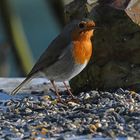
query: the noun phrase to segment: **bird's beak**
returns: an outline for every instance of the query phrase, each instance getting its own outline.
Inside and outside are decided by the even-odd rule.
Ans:
[[[89,26],[85,28],[81,31],[86,31],[95,30],[102,29],[99,27],[93,26]]]

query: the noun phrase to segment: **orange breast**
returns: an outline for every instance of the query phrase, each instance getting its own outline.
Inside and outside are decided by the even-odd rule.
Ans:
[[[82,41],[80,40],[76,41],[73,41],[73,51],[72,49],[73,56],[76,62],[76,63],[80,64],[84,64],[87,60],[87,63],[90,59],[92,52],[92,45],[91,41],[87,40],[89,41],[85,40]]]

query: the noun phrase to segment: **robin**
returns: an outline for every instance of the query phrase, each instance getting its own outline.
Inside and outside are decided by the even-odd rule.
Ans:
[[[60,34],[53,40],[49,46],[41,56],[23,82],[11,92],[11,95],[15,95],[23,85],[27,84],[29,81],[35,77],[37,77],[40,72],[44,73],[49,80],[50,80],[57,95],[59,100],[61,101],[61,97],[60,96],[57,88],[55,84],[55,81],[63,82],[69,94],[73,97],[74,97],[72,93],[68,87],[67,86],[65,82],[70,80],[77,75],[85,68],[89,61],[92,54],[92,45],[91,38],[93,34],[94,29],[96,29],[95,24],[95,22],[91,20],[83,19],[85,20],[79,21],[77,20],[72,22],[65,27],[61,34]]]

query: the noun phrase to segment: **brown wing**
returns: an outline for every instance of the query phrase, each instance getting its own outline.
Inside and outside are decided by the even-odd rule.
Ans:
[[[40,57],[34,66],[31,71],[28,75],[28,77],[30,77],[36,73],[37,72],[54,64],[59,58],[59,57],[63,52],[69,44],[71,40],[69,36],[67,35],[60,34],[57,38],[56,36],[56,39],[52,41],[52,42],[42,55]]]

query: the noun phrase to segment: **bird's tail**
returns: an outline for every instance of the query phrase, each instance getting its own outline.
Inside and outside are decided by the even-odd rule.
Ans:
[[[32,76],[28,76],[23,82],[10,93],[12,95],[16,95],[18,92],[22,87],[23,86],[25,85],[32,80],[33,77]]]

